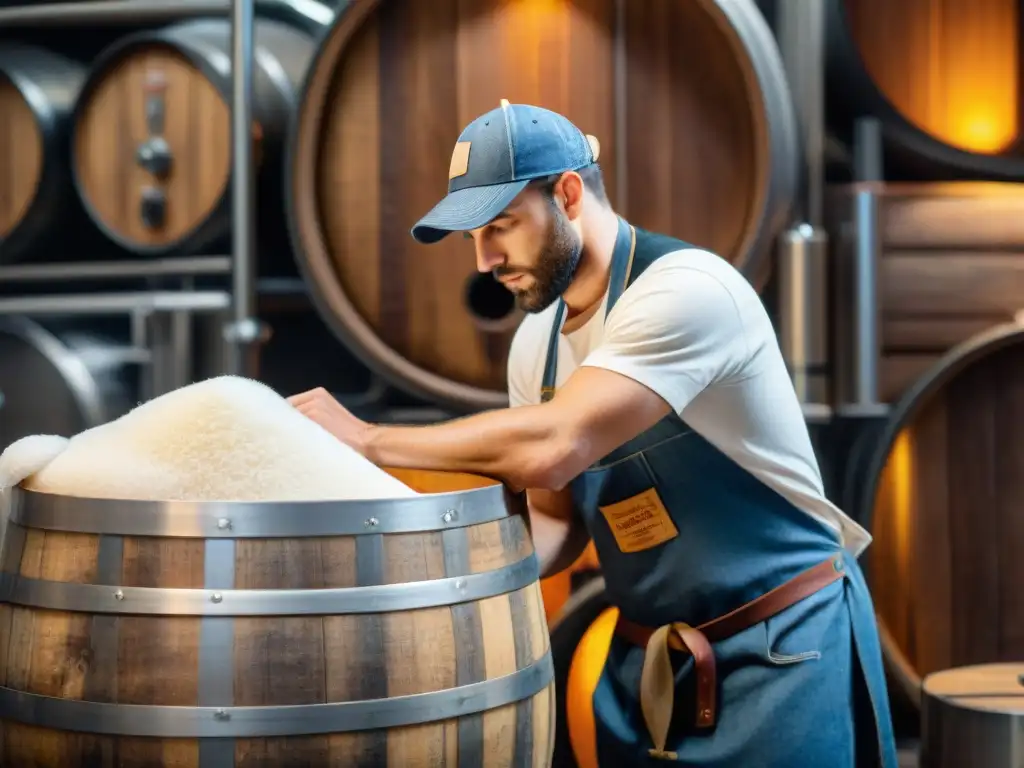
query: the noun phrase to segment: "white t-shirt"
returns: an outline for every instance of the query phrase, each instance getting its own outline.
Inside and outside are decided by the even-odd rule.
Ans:
[[[556,385],[560,387],[580,365],[598,367],[629,376],[660,395],[691,427],[731,459],[802,510],[839,532],[845,548],[858,556],[871,541],[871,535],[825,497],[820,472],[804,421],[771,321],[757,293],[742,274],[723,258],[704,250],[686,249],[660,257],[620,297],[606,319],[604,305],[581,328],[560,336]],[[545,357],[557,304],[524,319],[512,342],[507,370],[511,407],[539,403]]]

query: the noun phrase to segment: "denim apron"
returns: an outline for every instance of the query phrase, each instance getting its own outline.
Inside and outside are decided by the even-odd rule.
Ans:
[[[573,481],[571,494],[597,549],[608,596],[625,619],[654,628],[681,621],[693,627],[723,615],[831,557],[844,577],[770,618],[712,645],[717,665],[717,713],[713,728],[698,728],[695,722],[696,692],[692,656],[672,650],[676,694],[666,750],[668,763],[709,768],[843,768],[879,765],[896,768],[895,744],[872,600],[856,559],[842,548],[839,534],[804,512],[743,469],[673,414],[602,458]],[[639,693],[644,650],[616,635],[592,700],[601,768],[666,765],[666,756],[651,756],[652,741],[641,712]],[[636,228],[621,219],[610,274],[607,313],[636,276],[662,255],[693,246]],[[549,342],[541,398],[549,401],[555,390],[558,342],[566,310],[560,301]]]

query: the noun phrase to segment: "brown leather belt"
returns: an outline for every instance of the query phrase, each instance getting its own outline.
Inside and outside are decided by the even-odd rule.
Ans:
[[[807,570],[776,588],[728,613],[697,627],[692,627],[684,623],[674,623],[656,629],[636,624],[620,616],[616,626],[616,634],[634,644],[646,649],[641,682],[641,708],[655,747],[649,751],[652,757],[676,759],[675,753],[664,751],[674,703],[674,676],[668,649],[689,652],[694,658],[697,692],[696,725],[701,728],[713,727],[716,716],[716,692],[717,688],[715,658],[711,644],[736,634],[777,614],[843,577],[843,558],[840,554]]]

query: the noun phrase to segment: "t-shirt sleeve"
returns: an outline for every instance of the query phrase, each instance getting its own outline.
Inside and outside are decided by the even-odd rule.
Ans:
[[[678,414],[711,383],[727,378],[743,366],[748,356],[748,341],[745,336],[742,317],[734,296],[716,275],[700,269],[674,262],[665,256],[646,270],[619,299],[608,316],[602,343],[587,356],[582,365],[611,370],[634,380],[659,394]]]

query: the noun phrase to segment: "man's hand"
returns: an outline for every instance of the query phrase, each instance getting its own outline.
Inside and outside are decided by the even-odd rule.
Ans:
[[[334,397],[321,387],[289,397],[288,401],[301,413],[325,429],[342,442],[365,455],[366,437],[372,425],[356,417],[339,403]]]

